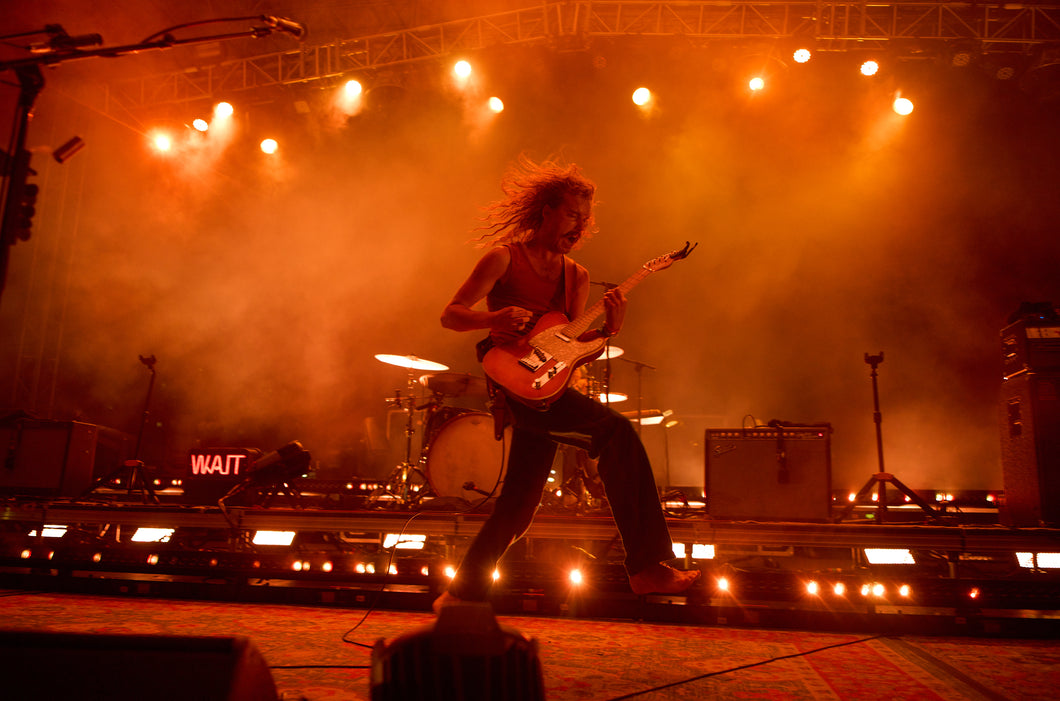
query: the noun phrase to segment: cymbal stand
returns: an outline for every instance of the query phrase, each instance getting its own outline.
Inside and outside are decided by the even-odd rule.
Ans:
[[[912,490],[890,473],[884,471],[884,464],[882,434],[882,415],[880,411],[879,396],[877,379],[878,375],[878,365],[883,362],[884,355],[882,351],[877,355],[864,354],[865,362],[871,366],[870,372],[873,394],[878,466],[878,470],[857,493],[840,515],[838,521],[849,517],[862,498],[870,492],[875,485],[877,489],[877,501],[876,505],[877,515],[875,522],[881,525],[886,520],[887,510],[887,499],[886,484],[891,483],[912,502],[919,507],[933,519],[939,518],[937,511]]]
[[[643,397],[642,386],[642,373],[645,368],[653,371],[657,369],[649,364],[627,358],[621,355],[619,359],[624,361],[633,365],[635,370],[637,379],[636,383],[637,401],[636,399],[637,432],[640,437],[643,424],[643,414],[642,401]]]
[[[395,391],[395,396],[387,400],[389,405],[401,408],[406,413],[405,440],[405,459],[393,470],[386,483],[377,496],[385,494],[395,497],[400,505],[409,505],[415,503],[424,495],[418,492],[414,494],[412,481],[414,477],[419,476],[419,484],[426,484],[426,476],[418,466],[412,462],[412,454],[413,436],[415,435],[414,418],[415,411],[420,408],[416,406],[415,388],[416,382],[414,373],[409,371],[405,397],[400,389]]]

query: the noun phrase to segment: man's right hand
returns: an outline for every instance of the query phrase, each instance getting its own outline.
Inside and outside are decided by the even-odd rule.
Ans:
[[[523,336],[529,330],[528,325],[533,316],[529,310],[515,306],[510,306],[498,310],[491,321],[490,328],[495,339],[503,344]]]

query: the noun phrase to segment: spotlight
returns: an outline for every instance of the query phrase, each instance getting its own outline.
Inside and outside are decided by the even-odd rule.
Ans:
[[[569,579],[572,584],[576,586],[582,584],[583,580],[583,575],[579,569],[572,569],[569,573]]]
[[[278,144],[276,140],[271,138],[265,138],[260,144],[260,148],[263,153],[271,155],[275,153],[278,149]]]
[[[845,585],[841,582],[837,582],[833,587],[833,593],[837,596],[843,596],[846,591]]]
[[[797,63],[803,64],[808,62],[811,57],[811,53],[808,49],[804,48],[799,48],[793,52],[793,60]]]
[[[749,89],[753,92],[757,92],[763,90],[765,86],[765,81],[760,77],[756,76],[749,81],[748,85]]]
[[[811,595],[817,595],[819,591],[819,584],[815,581],[811,581],[806,583],[806,588],[807,592]]]
[[[909,549],[867,548],[865,548],[864,553],[866,558],[870,564],[879,565],[892,565],[896,564],[909,565],[917,564]]]
[[[53,157],[59,164],[63,163],[81,150],[85,146],[85,142],[78,136],[74,136],[53,151]]]
[[[454,578],[456,573],[456,569],[451,565],[447,565],[444,569],[444,573],[446,577],[450,580]]]
[[[500,573],[499,570],[495,569],[492,574],[492,580],[495,582],[499,581],[500,577]]]
[[[152,136],[152,143],[155,149],[161,152],[169,152],[172,148],[173,145],[172,140],[167,134],[159,133]]]
[[[209,125],[207,121],[201,118],[198,118],[192,121],[192,127],[198,131],[203,133],[208,131]]]
[[[860,69],[861,74],[865,76],[872,76],[878,73],[880,66],[875,60],[867,60],[861,64]]]
[[[901,597],[906,598],[911,595],[911,587],[907,584],[903,584],[899,586],[898,592]]]
[[[214,116],[218,118],[226,118],[231,117],[234,113],[234,108],[229,102],[219,102],[214,109]]]
[[[491,111],[495,113],[501,113],[504,109],[504,103],[500,98],[496,97],[490,97],[488,101],[488,106]]]
[[[345,83],[344,88],[345,95],[349,98],[353,98],[361,95],[363,91],[363,86],[358,80],[350,80]]]
[[[730,589],[730,582],[726,577],[722,577],[717,580],[717,587],[719,591],[728,592]]]
[[[892,108],[895,113],[902,116],[907,116],[913,111],[914,107],[913,103],[909,99],[902,97],[897,97],[892,104]]]
[[[469,62],[465,60],[460,60],[455,63],[453,69],[454,75],[461,80],[465,80],[472,74],[472,68]]]
[[[643,107],[652,101],[652,93],[647,87],[640,87],[633,92],[632,97],[632,101],[637,105]]]
[[[386,534],[384,538],[383,547],[385,549],[393,548],[402,549],[423,549],[426,539],[426,534],[420,534]]]

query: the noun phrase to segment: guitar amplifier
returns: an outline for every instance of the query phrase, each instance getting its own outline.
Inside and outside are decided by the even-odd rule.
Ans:
[[[130,436],[113,429],[75,421],[61,421],[24,418],[0,423],[0,494],[8,494],[43,497],[78,497],[92,485],[93,479],[120,465],[129,453]]]
[[[779,427],[744,429],[707,429],[705,433],[705,492],[709,517],[717,519],[748,520],[827,521],[831,519],[831,485],[830,446],[831,426],[819,427]]]

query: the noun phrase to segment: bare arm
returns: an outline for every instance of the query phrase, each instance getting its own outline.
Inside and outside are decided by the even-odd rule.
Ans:
[[[441,322],[443,327],[458,331],[469,331],[479,329],[489,329],[502,337],[516,337],[525,327],[532,315],[530,311],[519,307],[508,307],[495,311],[489,311],[474,308],[489,292],[506,271],[510,263],[510,254],[507,248],[495,247],[486,252],[441,314]]]

